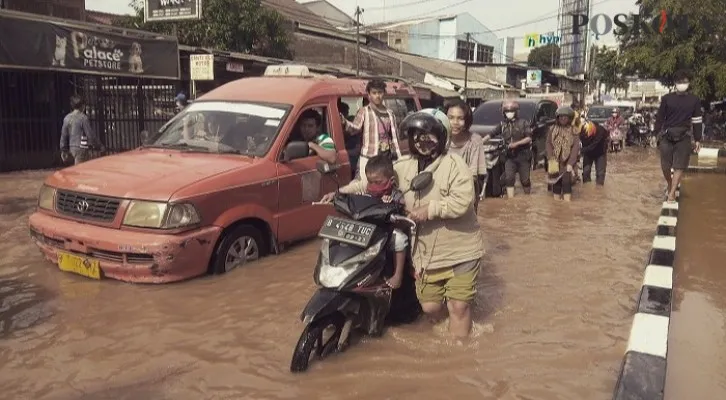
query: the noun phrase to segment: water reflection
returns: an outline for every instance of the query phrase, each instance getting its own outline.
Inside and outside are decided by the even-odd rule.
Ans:
[[[380,339],[366,338],[343,354],[313,365],[308,374],[291,375],[288,370],[292,349],[302,329],[298,314],[315,289],[311,276],[318,246],[316,240],[292,247],[283,255],[268,258],[224,276],[164,286],[138,286],[109,281],[93,282],[59,272],[43,260],[27,238],[26,213],[0,220],[0,249],[6,257],[0,260],[0,270],[16,271],[23,280],[54,294],[42,302],[56,312],[54,318],[24,330],[25,334],[0,341],[0,391],[9,398],[56,399],[117,398],[127,391],[130,398],[216,399],[223,398],[288,399],[411,399],[474,398],[583,400],[610,398],[629,333],[634,306],[662,197],[662,180],[654,151],[630,149],[610,158],[606,187],[578,187],[572,203],[554,202],[547,193],[541,170],[533,174],[534,194],[511,199],[488,199],[482,203],[479,216],[485,236],[487,254],[475,306],[475,337],[469,346],[453,346],[442,334],[442,325],[432,328],[423,322],[392,328]],[[12,190],[15,196],[33,197],[41,183],[40,175],[15,175],[13,179],[0,177],[0,196]]]
[[[666,384],[666,399],[678,400],[687,398],[700,399],[715,399],[726,398],[726,376],[723,372],[726,368],[726,319],[726,271],[723,267],[726,259],[726,215],[723,210],[726,193],[726,176],[707,174],[689,176],[683,190],[684,194],[679,215],[677,237],[678,249],[676,257],[674,304],[669,337],[668,372]]]

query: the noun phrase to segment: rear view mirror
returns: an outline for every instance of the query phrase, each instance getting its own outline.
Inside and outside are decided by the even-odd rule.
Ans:
[[[301,158],[306,158],[309,154],[309,146],[307,142],[301,141],[293,141],[288,143],[283,153],[283,160],[286,162]]]
[[[433,176],[432,172],[428,171],[424,171],[416,175],[411,181],[410,190],[415,191],[421,191],[425,189],[430,186],[433,180]]]
[[[322,174],[328,174],[337,171],[338,167],[338,165],[333,165],[326,162],[322,160],[318,160],[316,164],[316,170]]]

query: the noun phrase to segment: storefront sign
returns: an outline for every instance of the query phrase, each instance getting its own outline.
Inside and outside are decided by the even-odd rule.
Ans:
[[[240,63],[230,62],[229,61],[226,65],[226,70],[230,72],[243,73],[245,72],[244,65]]]
[[[177,40],[169,38],[135,37],[99,31],[81,24],[68,24],[0,14],[0,38],[23,38],[15,40],[0,40],[0,66],[10,68],[20,68],[54,70],[88,74],[94,74],[174,79],[179,79],[179,57]]]
[[[146,22],[165,21],[172,21],[196,19],[200,19],[202,11],[202,0],[144,0],[144,17]]]
[[[527,72],[526,85],[527,88],[538,88],[541,86],[542,78],[542,71],[540,70],[528,70]]]
[[[203,81],[214,80],[214,55],[210,54],[193,54],[189,56],[190,64],[190,79],[194,81]]]

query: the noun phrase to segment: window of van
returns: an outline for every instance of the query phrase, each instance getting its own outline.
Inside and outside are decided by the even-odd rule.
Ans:
[[[210,101],[193,103],[183,110],[179,115],[163,126],[151,147],[169,148],[200,152],[245,154],[260,157],[266,154],[279,131],[291,106],[287,105],[274,105],[259,103],[238,103]]]

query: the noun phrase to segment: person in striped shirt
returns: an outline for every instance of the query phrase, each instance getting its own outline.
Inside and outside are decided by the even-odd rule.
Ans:
[[[302,113],[298,121],[298,130],[302,139],[308,142],[310,151],[318,155],[321,159],[330,164],[336,163],[337,159],[337,153],[333,139],[328,133],[321,132],[322,116],[315,109],[308,109]]]

